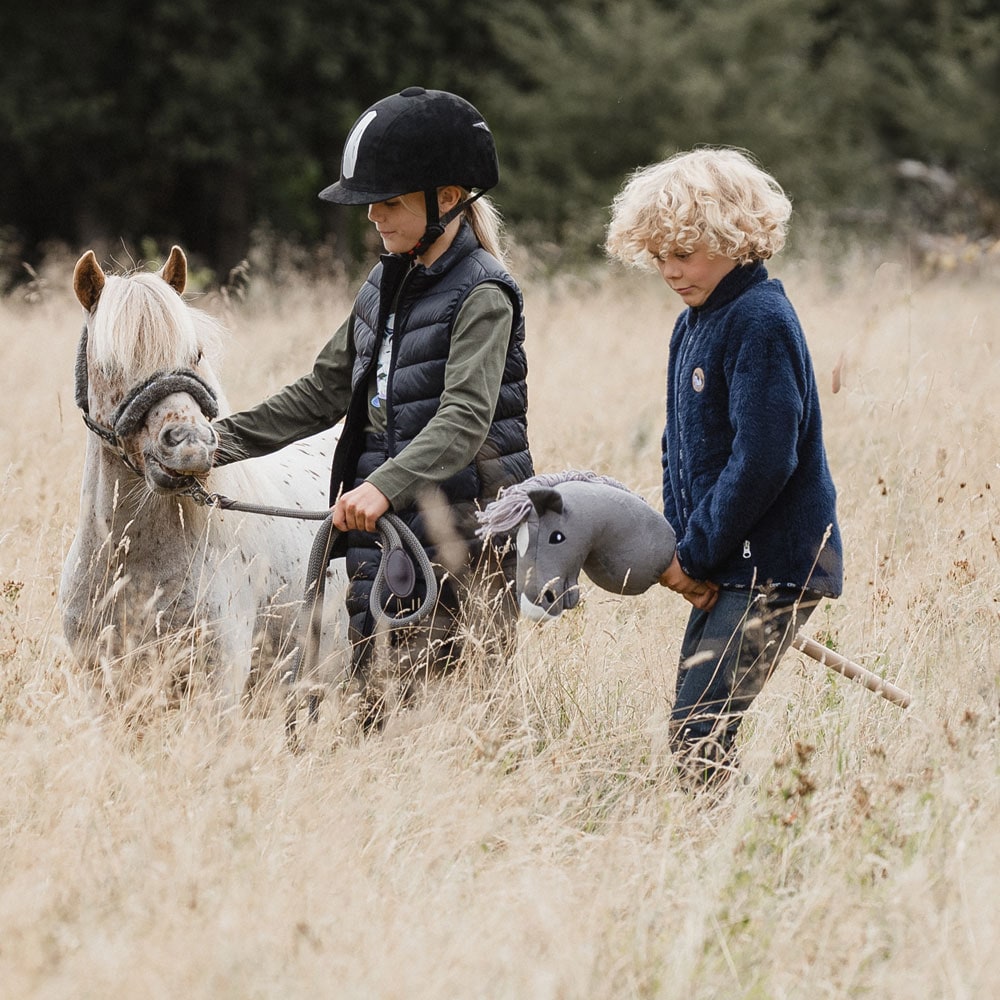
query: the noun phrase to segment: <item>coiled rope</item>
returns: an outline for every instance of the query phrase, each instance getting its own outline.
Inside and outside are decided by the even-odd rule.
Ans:
[[[196,480],[182,495],[187,495],[200,505],[260,515],[322,521],[309,553],[303,602],[296,626],[296,644],[281,680],[292,693],[286,718],[286,734],[290,743],[295,743],[297,707],[294,698],[294,688],[305,664],[311,668],[318,654],[322,624],[326,571],[335,534],[331,510],[312,511],[243,502],[207,490]],[[386,513],[379,518],[376,529],[382,552],[369,599],[369,607],[375,623],[393,629],[411,626],[423,618],[433,607],[437,599],[438,585],[430,560],[419,540],[407,524],[395,514]],[[424,582],[425,594],[418,607],[409,613],[393,615],[387,611],[387,604],[394,597],[409,598],[418,579]],[[317,709],[311,701],[308,715],[313,718]]]

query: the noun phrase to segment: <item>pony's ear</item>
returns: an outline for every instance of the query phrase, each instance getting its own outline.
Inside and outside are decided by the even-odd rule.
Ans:
[[[563,499],[560,493],[554,489],[548,488],[539,488],[527,490],[527,495],[531,501],[536,513],[540,516],[547,511],[551,511],[555,513],[563,513]]]
[[[97,302],[105,284],[105,275],[99,264],[93,250],[88,250],[78,261],[75,267],[73,283],[74,291],[79,302],[89,312]]]
[[[181,296],[184,292],[187,280],[187,264],[185,254],[179,246],[173,245],[167,260],[159,272],[160,276]]]

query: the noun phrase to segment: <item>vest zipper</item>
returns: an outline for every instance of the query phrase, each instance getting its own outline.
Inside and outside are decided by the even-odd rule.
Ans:
[[[393,334],[389,366],[386,377],[386,441],[387,455],[392,458],[395,454],[395,431],[393,415],[392,396],[393,380],[403,325],[404,316],[400,307],[402,295],[415,269],[411,268],[403,277],[395,294],[390,308],[389,315],[394,317],[393,326]],[[384,328],[380,333],[383,338],[385,334]]]

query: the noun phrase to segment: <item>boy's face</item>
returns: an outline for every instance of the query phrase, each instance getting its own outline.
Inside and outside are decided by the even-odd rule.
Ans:
[[[736,261],[721,254],[711,255],[702,245],[696,245],[692,251],[675,250],[652,251],[655,264],[664,280],[682,299],[688,307],[702,306],[725,275],[737,266]]]

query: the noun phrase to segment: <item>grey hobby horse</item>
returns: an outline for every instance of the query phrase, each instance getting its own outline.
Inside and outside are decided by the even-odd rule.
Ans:
[[[556,619],[564,610],[576,607],[579,601],[579,575],[581,570],[601,589],[623,595],[640,595],[655,584],[673,559],[677,540],[669,523],[640,496],[614,479],[591,472],[574,470],[555,474],[542,474],[507,489],[479,515],[481,536],[515,534],[517,552],[517,589],[521,615],[536,621]],[[811,638],[799,634],[791,644],[801,652],[904,708],[910,706],[910,694]]]

